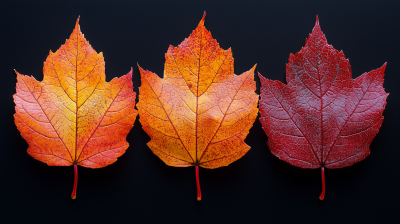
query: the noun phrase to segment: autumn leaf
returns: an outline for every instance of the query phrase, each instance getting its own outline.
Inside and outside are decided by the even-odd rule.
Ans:
[[[167,52],[163,80],[151,72],[140,69],[142,85],[139,89],[139,101],[137,105],[140,116],[140,121],[145,131],[152,139],[147,145],[156,155],[168,165],[178,167],[195,166],[198,194],[197,199],[201,201],[201,195],[198,176],[199,166],[210,169],[226,166],[242,157],[250,148],[244,141],[258,113],[258,96],[255,92],[256,87],[254,79],[254,71],[255,67],[239,76],[234,75],[232,49],[222,50],[216,40],[212,38],[211,33],[205,29],[204,23],[205,13],[197,28],[177,47],[170,46]]]
[[[92,168],[101,168],[113,163],[125,152],[129,145],[126,141],[126,137],[133,125],[137,112],[134,108],[136,95],[133,91],[132,70],[127,74],[119,78],[115,78],[109,82],[105,82],[105,64],[102,52],[98,54],[80,32],[79,19],[70,37],[55,53],[50,52],[44,64],[44,79],[41,83],[33,77],[22,75],[17,72],[17,79],[16,92],[14,99],[16,106],[15,123],[24,139],[29,143],[28,154],[38,160],[44,162],[51,166],[69,166],[74,165],[75,177],[72,199],[76,198],[77,176],[77,165]]]
[[[316,24],[305,45],[298,53],[289,56],[289,62],[286,66],[286,73],[287,85],[277,81],[268,80],[259,74],[261,82],[260,120],[268,137],[268,147],[275,156],[295,166],[312,169],[321,168],[323,190],[319,198],[323,201],[325,193],[325,183],[324,168],[332,169],[346,167],[362,160],[370,154],[369,146],[381,126],[383,119],[382,115],[388,94],[383,89],[383,79],[386,63],[380,68],[364,74],[353,80],[349,62],[345,57],[342,51],[338,51],[328,44],[325,36],[321,31],[317,17]]]

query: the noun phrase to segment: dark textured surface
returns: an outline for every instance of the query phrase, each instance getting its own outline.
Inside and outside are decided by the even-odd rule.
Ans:
[[[398,219],[400,186],[398,160],[400,153],[398,146],[400,119],[396,116],[399,112],[400,58],[400,3],[393,1],[187,1],[0,1],[0,37],[1,111],[2,173],[1,184],[2,200],[0,214],[4,223],[38,221],[45,223],[70,223],[74,222],[191,223],[307,222],[312,223],[379,222],[394,222]],[[42,81],[43,64],[50,50],[57,50],[69,35],[79,14],[81,29],[94,49],[105,54],[107,81],[123,75],[133,66],[134,91],[138,90],[140,79],[137,63],[159,75],[163,73],[166,52],[170,44],[176,46],[196,27],[205,10],[207,12],[206,27],[225,49],[232,48],[235,61],[235,74],[241,74],[257,63],[256,71],[268,78],[285,82],[285,68],[289,55],[300,50],[313,27],[318,13],[322,30],[335,49],[342,50],[350,61],[353,78],[386,64],[384,89],[389,93],[382,126],[371,145],[371,155],[350,167],[326,171],[327,192],[323,203],[318,198],[321,188],[320,170],[307,170],[292,166],[272,155],[266,144],[267,138],[257,118],[245,142],[252,147],[244,157],[228,166],[214,170],[200,169],[200,181],[203,197],[201,203],[196,200],[195,168],[179,168],[166,166],[145,144],[150,140],[137,120],[127,139],[131,145],[116,163],[101,169],[80,168],[79,173],[77,200],[70,200],[73,183],[73,167],[51,167],[30,157],[26,152],[28,145],[18,132],[13,119],[16,76],[13,69]],[[261,82],[256,78],[258,89]]]

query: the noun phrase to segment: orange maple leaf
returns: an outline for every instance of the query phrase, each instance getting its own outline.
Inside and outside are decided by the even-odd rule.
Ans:
[[[141,75],[142,84],[139,90],[139,101],[137,105],[140,116],[140,121],[144,129],[151,139],[147,144],[152,151],[168,165],[179,167],[195,166],[198,195],[196,199],[201,200],[201,195],[198,177],[198,167],[215,168],[226,166],[242,157],[250,148],[244,141],[257,116],[258,110],[257,105],[259,96],[255,93],[256,85],[254,79],[254,71],[255,67],[239,76],[234,75],[232,49],[222,50],[216,40],[212,38],[211,33],[205,29],[204,23],[205,13],[197,28],[177,47],[170,46],[166,55],[164,74],[164,79],[159,78],[156,74],[146,71],[139,67]]]
[[[109,82],[105,82],[105,64],[102,52],[98,54],[80,32],[79,17],[75,27],[70,37],[55,53],[50,52],[44,64],[44,79],[41,83],[33,77],[22,75],[17,72],[16,94],[13,95],[16,106],[15,123],[24,139],[29,143],[28,154],[38,160],[44,162],[51,166],[67,166],[74,165],[75,177],[72,199],[76,198],[77,176],[77,165],[93,168],[100,168],[113,163],[125,152],[129,145],[126,141],[126,137],[133,125],[138,112],[134,109],[136,93],[133,91],[132,70],[127,74],[119,78],[115,78]]]

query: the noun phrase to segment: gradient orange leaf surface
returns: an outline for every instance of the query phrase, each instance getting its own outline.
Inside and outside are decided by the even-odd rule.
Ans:
[[[105,82],[105,65],[103,54],[95,51],[81,33],[78,19],[69,40],[54,53],[50,52],[43,67],[44,79],[41,83],[33,77],[22,75],[17,72],[17,79],[16,92],[14,99],[16,106],[15,123],[24,139],[29,143],[28,154],[38,160],[44,162],[51,166],[69,166],[74,165],[75,177],[72,199],[76,198],[77,176],[77,165],[92,168],[101,168],[113,163],[125,152],[129,145],[126,141],[126,137],[133,125],[138,112],[134,109],[136,93],[133,91],[132,70],[127,74],[119,78],[115,78],[109,82]]]
[[[142,86],[139,89],[139,102],[137,106],[140,114],[140,121],[145,131],[151,137],[151,141],[147,144],[152,151],[168,165],[179,167],[195,166],[198,194],[197,199],[201,201],[201,196],[198,177],[198,167],[215,168],[226,166],[242,157],[250,148],[244,141],[257,116],[258,110],[257,105],[259,96],[255,93],[256,87],[254,79],[254,71],[255,67],[239,76],[234,75],[232,49],[222,50],[216,40],[212,38],[211,33],[205,29],[204,22],[205,13],[197,28],[177,47],[170,46],[167,52],[163,79],[151,72],[140,68]]]

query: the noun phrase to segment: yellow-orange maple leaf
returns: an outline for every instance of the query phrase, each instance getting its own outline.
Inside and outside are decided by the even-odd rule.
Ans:
[[[126,137],[133,125],[138,112],[134,109],[136,94],[133,90],[132,77],[132,69],[128,74],[107,83],[105,79],[105,64],[102,52],[98,54],[80,32],[79,18],[69,40],[54,53],[50,52],[43,69],[44,79],[41,83],[33,77],[22,75],[16,72],[18,81],[14,98],[16,106],[15,123],[24,139],[29,143],[28,153],[37,160],[44,162],[51,166],[67,166],[74,165],[75,175],[74,189],[71,197],[76,198],[77,172],[77,165],[93,168],[100,168],[115,162],[125,151],[129,145],[126,141]]]
[[[216,40],[212,38],[211,33],[205,29],[204,22],[205,13],[197,28],[177,47],[170,46],[167,52],[163,80],[150,71],[146,71],[139,67],[141,74],[142,85],[139,89],[139,102],[137,106],[140,114],[140,121],[147,134],[151,137],[151,141],[147,144],[154,153],[168,165],[179,167],[195,166],[198,192],[198,200],[202,200],[198,179],[198,167],[215,168],[226,166],[242,157],[250,148],[244,141],[258,113],[258,96],[255,92],[256,86],[254,79],[254,71],[255,67],[239,76],[234,75],[232,49],[222,50]]]

